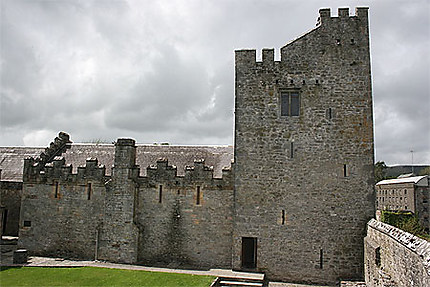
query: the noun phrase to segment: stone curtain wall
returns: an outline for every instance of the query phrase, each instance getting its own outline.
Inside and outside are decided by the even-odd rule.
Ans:
[[[201,268],[231,268],[231,249],[233,193],[231,170],[224,170],[222,179],[213,178],[213,173],[212,169],[204,165],[204,161],[195,161],[194,167],[188,167],[185,176],[181,177],[176,176],[176,168],[169,165],[166,159],[157,161],[157,166],[147,168],[147,178],[142,178],[139,184],[138,207],[138,223],[142,228],[139,258],[140,263],[153,265],[182,266],[193,266]]]
[[[0,181],[0,206],[4,207],[3,214],[6,218],[4,220],[2,219],[2,235],[11,236],[18,236],[19,224],[19,217],[21,201],[22,187],[22,182]]]
[[[320,10],[320,24],[313,30],[293,41],[281,49],[281,61],[274,61],[274,50],[262,50],[262,62],[256,62],[256,50],[236,50],[235,149],[235,221],[233,241],[233,268],[242,269],[242,237],[257,237],[257,271],[266,272],[269,279],[301,282],[324,283],[334,284],[339,278],[361,278],[363,273],[363,241],[367,221],[374,215],[373,164],[373,128],[368,25],[367,8],[357,8],[355,16],[349,16],[349,9],[341,8],[338,17],[331,17],[329,8]],[[300,116],[281,116],[281,96],[282,92],[298,92],[300,96]]]
[[[40,166],[31,158],[24,161],[24,169],[28,172],[24,174],[23,190],[20,219],[19,246],[25,248],[32,254],[39,255],[62,256],[84,259],[94,259],[97,239],[97,231],[103,222],[105,194],[105,182],[109,179],[105,175],[105,168],[98,165],[97,159],[88,159],[85,167],[78,167],[78,174],[72,174],[72,165],[65,165],[65,159],[57,156],[52,163],[45,165],[43,172],[40,172]]]
[[[214,178],[212,168],[204,164],[204,160],[196,160],[193,166],[187,167],[184,176],[177,176],[176,167],[170,166],[166,159],[159,160],[156,166],[147,167],[147,176],[140,177],[139,168],[136,164],[136,147],[133,139],[118,139],[115,146],[115,161],[111,176],[106,176],[104,166],[100,166],[97,159],[88,159],[84,167],[78,167],[76,175],[72,173],[73,167],[67,164],[64,157],[57,157],[50,163],[44,165],[32,158],[25,159],[19,245],[29,250],[30,254],[40,255],[64,256],[85,259],[97,259],[115,262],[134,263],[142,263],[165,266],[177,266],[201,268],[218,267],[231,267],[231,239],[233,220],[233,176],[230,168],[222,170],[222,178]]]
[[[392,226],[373,219],[368,223],[367,234],[364,244],[365,248],[365,279],[368,287],[391,286],[430,286],[430,242],[419,238]]]

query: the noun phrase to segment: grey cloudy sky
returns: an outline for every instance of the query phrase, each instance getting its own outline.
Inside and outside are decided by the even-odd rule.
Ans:
[[[82,1],[50,0],[1,0],[1,64],[0,145],[47,145],[60,130],[70,133],[74,143],[98,139],[112,141],[119,137],[132,137],[141,143],[166,142],[177,144],[233,144],[234,76],[234,49],[257,48],[257,55],[262,48],[279,48],[315,26],[319,8],[330,7],[333,15],[337,15],[337,7],[349,7],[352,15],[356,6],[368,6],[370,15],[371,48],[376,146],[376,160],[383,160],[388,164],[410,164],[413,149],[414,163],[430,164],[430,4],[429,0],[403,1],[353,1],[229,0],[173,0],[141,1],[109,0]]]

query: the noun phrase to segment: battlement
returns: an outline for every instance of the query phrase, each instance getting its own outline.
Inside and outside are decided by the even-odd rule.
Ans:
[[[357,48],[362,44],[361,39],[368,41],[367,33],[362,33],[362,29],[355,29],[358,27],[364,27],[367,32],[368,25],[368,7],[357,7],[355,10],[355,15],[350,15],[349,8],[338,8],[338,16],[331,16],[331,8],[323,8],[319,10],[319,16],[317,22],[317,27],[298,37],[290,42],[280,49],[281,61],[274,61],[275,50],[267,48],[262,49],[262,60],[258,62],[256,58],[257,54],[256,49],[243,49],[235,51],[235,58],[236,70],[245,71],[248,69],[256,69],[266,70],[274,68],[279,69],[281,64],[286,64],[287,68],[294,70],[303,65],[303,67],[309,67],[309,63],[304,63],[310,59],[318,57],[330,50],[341,49],[348,53],[352,52],[351,48]],[[307,58],[302,57],[303,53],[307,55]],[[311,64],[315,64],[317,60],[313,60]]]
[[[324,25],[328,23],[332,20],[336,20],[341,19],[339,20],[354,19],[358,19],[363,20],[364,23],[367,23],[368,19],[368,7],[356,7],[355,11],[355,15],[350,15],[349,9],[350,8],[347,7],[343,8],[338,8],[338,16],[336,17],[331,15],[331,9],[329,8],[323,8],[319,10],[319,16],[318,20],[317,25]]]
[[[198,159],[194,160],[194,166],[185,166],[185,176],[177,176],[177,167],[173,165],[169,165],[167,158],[161,158],[157,160],[156,165],[151,165],[147,167],[147,177],[142,177],[139,179],[147,179],[151,181],[170,181],[180,183],[184,182],[201,181],[221,180],[226,179],[231,179],[232,168],[226,167],[222,169],[222,178],[215,178],[213,173],[214,169],[213,166],[205,165],[205,159]]]
[[[106,169],[104,165],[99,165],[97,158],[88,158],[85,165],[77,167],[77,173],[73,173],[73,168],[71,164],[66,164],[65,158],[61,156],[57,156],[51,161],[53,162],[46,163],[42,169],[40,163],[32,157],[24,159],[24,168],[23,181],[26,183],[42,183],[49,182],[53,180],[59,180],[72,183],[85,181],[89,179],[102,181],[105,182],[110,177],[106,175]]]

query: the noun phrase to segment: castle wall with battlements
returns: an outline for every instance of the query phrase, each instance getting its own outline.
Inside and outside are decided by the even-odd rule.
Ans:
[[[349,15],[348,8],[340,8],[337,17],[330,16],[330,9],[321,9],[319,23],[316,28],[281,48],[281,61],[274,61],[274,50],[263,49],[261,62],[256,62],[256,50],[236,50],[235,149],[235,217],[233,239],[233,268],[243,269],[245,265],[243,250],[249,237],[256,241],[255,267],[250,264],[252,270],[264,272],[271,278],[289,281],[332,284],[340,278],[359,278],[363,272],[363,241],[366,223],[374,214],[373,167],[373,131],[368,19],[367,8],[357,8],[354,16]]]
[[[138,165],[135,141],[131,139],[118,139],[115,145],[113,167],[108,175],[103,162],[90,157],[83,166],[76,169],[67,162],[68,150],[71,144],[68,135],[63,133],[37,158],[26,158],[24,166],[19,245],[33,254],[63,256],[160,266],[206,268],[218,267],[263,272],[272,280],[333,284],[340,279],[363,278],[363,242],[367,221],[374,216],[373,165],[373,127],[368,20],[367,8],[358,8],[352,17],[347,8],[340,8],[337,17],[331,16],[329,9],[321,9],[319,23],[316,28],[281,48],[281,61],[274,61],[274,49],[263,49],[262,62],[256,62],[256,50],[236,50],[235,138],[234,164],[214,175],[214,170],[199,157],[183,172],[169,163],[170,158],[162,158],[150,166]]]
[[[220,267],[227,268],[231,267],[231,244],[233,205],[233,179],[231,168],[222,169],[222,177],[214,177],[213,168],[205,165],[204,159],[195,160],[194,166],[187,166],[184,176],[178,176],[176,167],[168,164],[168,159],[163,158],[157,161],[156,165],[147,167],[146,176],[140,176],[139,166],[136,165],[136,146],[133,139],[118,139],[115,148],[115,158],[111,176],[106,176],[106,168],[94,158],[87,159],[85,166],[77,167],[77,173],[73,173],[73,167],[67,163],[65,157],[58,156],[42,166],[38,160],[31,158],[25,159],[21,221],[19,244],[29,250],[31,254],[105,260],[114,262],[141,263],[159,266],[192,267],[199,268]]]

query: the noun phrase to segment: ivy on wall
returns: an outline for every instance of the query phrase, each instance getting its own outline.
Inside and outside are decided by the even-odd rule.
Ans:
[[[386,211],[382,211],[381,216],[381,221],[388,224],[396,227],[410,233],[427,240],[430,241],[430,236],[424,232],[424,228],[420,224],[418,219],[413,213],[409,212],[400,212]]]

